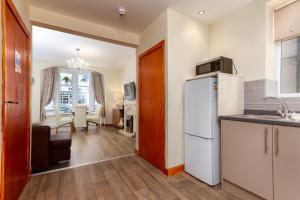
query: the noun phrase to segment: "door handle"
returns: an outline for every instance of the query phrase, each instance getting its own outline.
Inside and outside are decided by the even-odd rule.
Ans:
[[[21,102],[17,101],[7,101],[4,103],[9,104],[19,104]]]
[[[268,149],[269,151],[268,144],[268,128],[265,128],[264,138],[265,142],[264,145],[265,143],[265,154],[268,154]]]
[[[275,156],[278,156],[279,154],[279,130],[277,127],[275,130]]]

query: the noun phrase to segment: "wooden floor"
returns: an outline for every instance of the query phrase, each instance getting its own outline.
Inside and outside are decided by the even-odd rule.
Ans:
[[[109,159],[134,153],[135,145],[135,138],[130,138],[123,135],[118,132],[119,129],[112,127],[103,127],[97,131],[96,126],[91,125],[87,133],[81,129],[77,129],[76,134],[72,135],[71,157],[70,161],[49,167],[49,170],[57,169],[65,167],[71,167],[87,163]],[[58,134],[65,132],[70,132],[70,128],[64,127],[59,129]],[[50,134],[55,134],[55,130],[54,128]]]
[[[87,199],[116,200],[147,199],[156,200],[154,199],[166,200],[185,199],[192,200],[196,199],[203,200],[229,200],[234,199],[227,196],[220,191],[220,185],[212,188],[184,173],[171,177],[167,177],[151,165],[137,156],[128,156],[125,157],[103,162],[55,172],[49,174],[33,176],[20,197],[21,200],[26,200],[37,199],[41,200],[46,199],[57,199],[61,200],[72,199]]]

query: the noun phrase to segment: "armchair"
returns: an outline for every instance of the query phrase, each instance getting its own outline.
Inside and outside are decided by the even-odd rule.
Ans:
[[[100,105],[96,107],[96,111],[95,115],[91,115],[87,116],[87,129],[89,125],[89,123],[93,123],[96,124],[97,128],[98,131],[98,128],[101,128],[103,118],[102,117],[103,106],[101,105]]]

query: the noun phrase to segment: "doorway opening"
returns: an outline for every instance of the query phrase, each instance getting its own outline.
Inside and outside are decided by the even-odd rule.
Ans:
[[[135,98],[128,99],[124,89],[126,84],[131,83],[136,84],[136,52],[135,48],[97,40],[38,26],[33,26],[32,43],[33,54],[32,59],[32,94],[31,98],[33,106],[31,110],[32,124],[32,155],[31,164],[33,173],[39,173],[51,170],[57,170],[84,165],[118,157],[133,154],[135,149],[136,121],[136,102]],[[127,118],[129,112],[133,120],[128,125]]]

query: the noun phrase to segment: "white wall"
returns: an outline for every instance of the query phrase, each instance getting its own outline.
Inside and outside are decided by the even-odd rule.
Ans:
[[[168,129],[167,136],[167,162],[166,167],[169,168],[180,165],[184,163],[184,86],[185,80],[195,76],[195,67],[197,63],[209,57],[209,48],[210,30],[208,25],[195,20],[170,9],[168,9],[167,16],[168,27],[167,31],[168,43],[168,65],[167,70],[168,78],[167,82],[168,90],[167,113],[168,117],[167,124]]]
[[[137,49],[137,54],[139,55],[159,42],[165,39],[166,83],[166,168],[170,168],[184,163],[184,148],[183,113],[183,89],[185,80],[193,76],[195,72],[195,66],[196,64],[209,56],[209,26],[172,10],[167,8],[141,35],[140,40],[140,45]]]
[[[131,82],[135,82],[137,84],[136,74],[137,66],[136,57],[134,57],[130,59],[125,63],[123,71],[123,83],[125,84]]]
[[[265,0],[256,0],[241,9],[234,12],[211,26],[211,49],[210,53],[212,57],[223,55],[222,56],[233,58],[239,73],[244,76],[246,80],[253,80],[262,79],[266,77],[265,65],[266,63],[266,23],[265,19],[266,15]]]
[[[106,119],[105,123],[110,124],[112,123],[112,108],[115,106],[114,93],[123,91],[123,73],[122,69],[115,68],[98,68],[96,67],[92,69],[103,74],[104,78],[105,89],[106,101],[106,107],[105,105],[106,113]],[[34,122],[39,122],[40,107],[41,73],[42,70],[46,68],[55,66],[53,63],[40,61],[33,59],[32,70],[32,76],[35,80],[35,82],[32,86],[32,106],[32,120]]]
[[[266,28],[265,33],[266,43],[266,47],[265,52],[266,50],[265,69],[265,78],[271,80],[277,80],[277,71],[278,73],[276,62],[276,47],[274,41],[274,36],[273,32],[274,28],[273,17],[273,13],[274,5],[270,4],[272,3],[270,2],[265,5],[266,14],[265,12],[265,22]],[[283,0],[279,0],[282,1],[284,1]]]
[[[141,54],[158,43],[163,40],[167,40],[167,11],[164,11],[161,15],[144,30],[140,35],[140,43],[138,47],[137,48],[137,55],[139,55]]]

